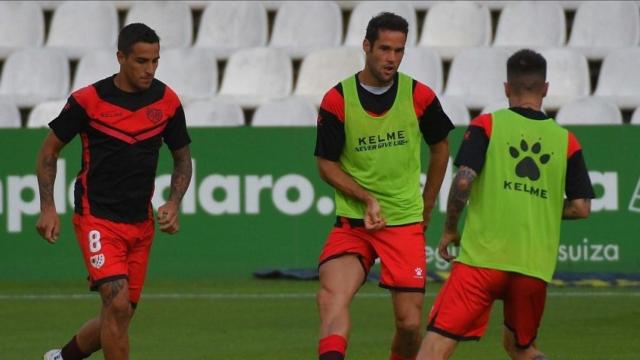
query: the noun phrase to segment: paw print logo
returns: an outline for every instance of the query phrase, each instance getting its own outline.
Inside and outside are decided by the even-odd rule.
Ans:
[[[421,278],[423,274],[423,269],[418,267],[414,269],[416,276],[416,277]]]
[[[538,163],[542,165],[546,164],[550,160],[551,154],[545,154],[539,155],[542,150],[542,146],[540,142],[537,142],[530,147],[528,143],[523,138],[520,142],[519,149],[513,146],[509,146],[509,153],[516,160],[520,158],[522,159],[517,163],[515,171],[517,176],[528,178],[534,181],[540,179],[540,171]]]

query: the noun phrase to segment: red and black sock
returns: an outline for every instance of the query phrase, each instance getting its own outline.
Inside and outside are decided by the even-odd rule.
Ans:
[[[320,338],[318,351],[319,355],[319,360],[344,360],[346,351],[347,341],[343,336],[333,334],[321,339]]]
[[[61,349],[61,355],[64,360],[81,360],[89,357],[92,354],[86,354],[80,350],[79,345],[78,347],[76,336],[75,336]]]
[[[392,360],[415,360],[416,358],[417,357],[407,358],[403,357],[396,354],[392,353],[389,359]]]

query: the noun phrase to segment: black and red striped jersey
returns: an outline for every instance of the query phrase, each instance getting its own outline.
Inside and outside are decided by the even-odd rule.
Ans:
[[[478,174],[480,174],[484,165],[492,131],[492,120],[493,118],[491,114],[482,114],[472,120],[466,132],[454,163],[457,166],[466,166],[472,169]],[[592,186],[582,152],[581,146],[574,134],[568,131],[567,167],[565,181],[565,194],[568,199],[595,198],[595,194]],[[512,107],[511,110],[533,121],[540,120],[544,120],[550,118],[545,113],[526,108]]]
[[[339,83],[326,93],[322,101],[318,115],[318,120],[315,156],[332,161],[338,161],[344,147],[345,137],[344,123],[345,119],[344,97],[341,83]],[[449,118],[443,110],[435,93],[426,85],[414,79],[412,84],[413,94],[413,104],[420,130],[427,144],[432,145],[442,141],[454,127]],[[373,116],[381,116],[391,108],[395,100],[398,87],[398,74],[396,74],[392,86],[382,94],[374,94],[364,88],[356,78],[358,96],[363,109]]]
[[[132,93],[123,91],[115,86],[114,75],[79,90],[71,94],[61,113],[49,125],[56,136],[66,144],[80,134],[82,145],[81,169],[76,179],[74,194],[75,198],[75,212],[124,223],[136,223],[152,218],[151,199],[153,192],[160,147],[164,141],[173,152],[191,143],[186,127],[184,112],[178,96],[167,86],[155,78],[148,90]]]

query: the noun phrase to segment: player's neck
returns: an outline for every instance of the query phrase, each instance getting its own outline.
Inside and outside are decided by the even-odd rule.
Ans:
[[[120,90],[124,92],[131,93],[135,93],[140,91],[140,90],[134,87],[131,83],[127,81],[125,76],[121,73],[117,73],[113,79],[114,85]]]
[[[509,106],[511,107],[526,108],[537,111],[542,111],[542,98],[536,97],[532,97],[523,96],[519,97],[509,97]]]
[[[389,81],[385,82],[381,81],[376,77],[373,74],[366,66],[358,75],[358,80],[360,84],[368,86],[377,88],[381,88],[389,86],[393,84],[393,78]]]

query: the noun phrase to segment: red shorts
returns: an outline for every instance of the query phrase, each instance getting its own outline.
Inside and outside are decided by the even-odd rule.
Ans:
[[[97,290],[101,284],[118,279],[128,279],[130,301],[135,304],[139,301],[146,274],[149,256],[154,233],[154,223],[152,219],[139,223],[134,224],[118,223],[88,215],[82,215],[74,214],[73,221],[77,239],[84,258],[85,265],[89,273],[89,279],[91,283],[91,290]]]
[[[535,340],[544,309],[547,285],[543,280],[516,273],[504,271],[470,266],[459,262],[455,262],[450,275],[437,297],[429,315],[429,323],[427,329],[456,340],[478,340],[485,333],[493,301],[497,299],[502,299],[504,303],[503,311],[504,325],[514,333],[516,340],[516,346],[527,349]]]
[[[376,258],[380,257],[381,267],[380,287],[399,291],[418,292],[424,292],[426,280],[426,263],[424,227],[422,223],[399,226],[389,226],[375,232],[369,232],[354,222],[361,222],[361,220],[350,220],[340,217],[336,225],[329,234],[319,259],[320,266],[330,260],[348,254],[353,254],[358,256],[363,267],[366,277]]]

